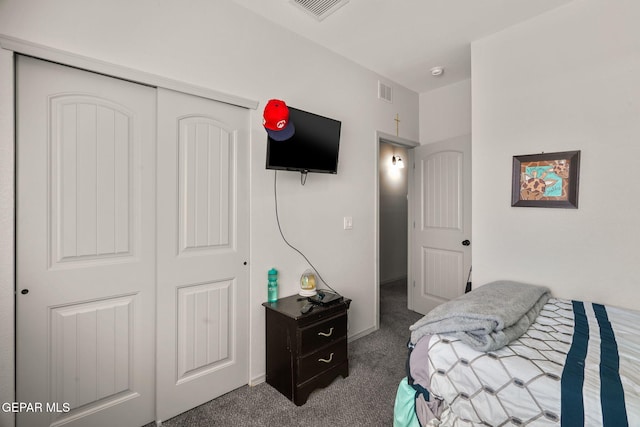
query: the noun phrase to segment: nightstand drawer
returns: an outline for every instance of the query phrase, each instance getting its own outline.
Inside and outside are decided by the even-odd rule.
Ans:
[[[332,342],[338,339],[346,337],[347,329],[347,314],[330,319],[326,321],[301,330],[300,349],[300,353],[304,355]]]
[[[344,362],[347,358],[347,342],[345,337],[332,345],[301,359],[300,359],[298,368],[299,370],[299,382],[301,383],[327,370]]]

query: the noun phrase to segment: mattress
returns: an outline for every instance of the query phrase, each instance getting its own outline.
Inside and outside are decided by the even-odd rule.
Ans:
[[[490,352],[480,352],[472,349],[455,337],[437,334],[426,336],[413,344],[409,360],[409,374],[416,386],[428,390],[428,398],[416,399],[416,411],[423,426],[428,423],[455,426],[490,425],[543,426],[549,425],[574,426],[640,426],[640,312],[616,308],[597,304],[551,298],[544,306],[535,321],[522,336],[504,347]]]

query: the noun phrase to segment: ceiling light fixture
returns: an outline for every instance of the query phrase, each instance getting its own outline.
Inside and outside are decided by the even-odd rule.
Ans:
[[[437,77],[442,76],[444,72],[444,67],[440,66],[437,66],[430,69],[430,71],[432,76]]]

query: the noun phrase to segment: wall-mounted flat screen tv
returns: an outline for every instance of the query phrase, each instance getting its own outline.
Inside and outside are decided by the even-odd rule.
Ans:
[[[293,122],[295,129],[295,135],[286,141],[277,141],[268,137],[267,148],[266,168],[270,169],[309,172],[327,173],[336,174],[337,170],[341,125],[340,121],[291,107],[289,107],[289,120]]]

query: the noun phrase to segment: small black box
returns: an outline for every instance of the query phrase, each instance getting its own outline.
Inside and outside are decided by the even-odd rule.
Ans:
[[[322,291],[318,291],[317,295],[312,296],[307,298],[309,302],[320,305],[324,306],[328,306],[343,301],[343,297],[340,295],[332,292]]]

